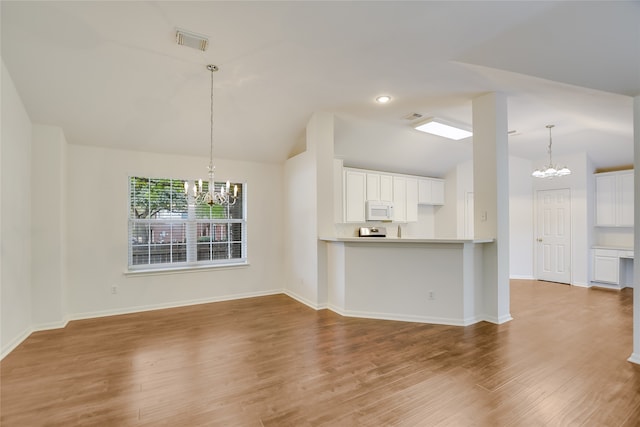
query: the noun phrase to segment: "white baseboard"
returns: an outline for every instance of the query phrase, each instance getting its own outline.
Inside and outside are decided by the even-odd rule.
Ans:
[[[579,282],[574,282],[570,284],[573,286],[588,288],[590,288],[593,286],[589,283]]]
[[[535,280],[535,278],[531,275],[510,275],[510,279],[530,280]]]
[[[7,344],[2,350],[0,354],[0,360],[1,360],[10,353],[16,348],[27,338],[35,331],[30,327],[26,329]]]
[[[119,315],[173,308],[233,300],[280,294],[284,292],[279,289],[274,290],[237,294],[215,297],[190,300],[186,300],[175,302],[129,307],[118,309],[107,310],[92,312],[76,313],[69,316],[69,320],[79,320]]]
[[[456,326],[467,326],[475,322],[470,319],[466,319],[444,318],[427,316],[411,315],[399,315],[391,313],[366,312],[362,311],[344,310],[330,304],[327,308],[336,313],[342,316],[347,317],[362,318],[380,320],[402,321],[407,322],[433,324]],[[471,321],[471,323],[466,322]]]
[[[629,357],[628,361],[640,365],[640,353],[634,353]]]
[[[287,289],[284,289],[280,292],[299,302],[315,310],[319,310],[328,308],[328,304],[318,304]]]
[[[510,314],[506,314],[499,317],[491,316],[484,316],[484,320],[491,323],[498,324],[502,324],[507,322],[513,320],[513,318]]]
[[[62,321],[37,324],[32,327],[33,331],[41,331],[58,329],[65,328],[69,321],[69,318],[65,317]]]

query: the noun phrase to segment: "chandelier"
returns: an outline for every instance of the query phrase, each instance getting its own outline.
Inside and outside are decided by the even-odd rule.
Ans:
[[[213,112],[214,84],[213,75],[219,68],[215,65],[207,65],[207,69],[211,72],[210,113],[210,160],[208,168],[208,188],[203,192],[203,182],[201,178],[196,185],[195,181],[190,188],[189,182],[185,181],[184,185],[185,193],[189,199],[197,204],[220,205],[232,205],[236,203],[238,190],[237,185],[234,185],[233,194],[230,193],[230,182],[226,180],[226,184],[220,186],[219,192],[216,191],[214,177],[215,166],[213,164],[213,129],[214,119]]]
[[[533,177],[540,178],[549,178],[565,176],[571,174],[571,171],[565,166],[559,167],[553,164],[552,159],[552,143],[551,130],[555,125],[548,125],[545,127],[549,129],[549,143],[548,147],[549,161],[549,165],[535,170],[532,174]]]

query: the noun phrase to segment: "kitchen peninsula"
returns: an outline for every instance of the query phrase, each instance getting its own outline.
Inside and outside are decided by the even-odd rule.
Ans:
[[[454,325],[468,325],[481,321],[482,291],[483,278],[482,261],[484,246],[494,243],[494,239],[429,239],[374,237],[348,237],[344,238],[321,238],[327,248],[328,305],[331,310],[346,316]]]

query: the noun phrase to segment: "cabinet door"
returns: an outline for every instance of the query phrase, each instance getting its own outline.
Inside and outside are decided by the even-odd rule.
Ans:
[[[368,173],[366,175],[366,200],[380,200],[380,174]]]
[[[380,177],[380,201],[393,201],[393,176],[389,175],[381,174]]]
[[[393,193],[394,215],[394,222],[406,222],[406,178],[402,177],[397,177],[393,176]]]
[[[432,191],[431,180],[427,179],[418,179],[418,204],[431,204],[432,196]]]
[[[599,282],[605,282],[615,284],[619,284],[619,258],[616,256],[610,256],[600,255],[596,252],[594,255],[593,274],[593,280]]]
[[[431,199],[433,205],[444,205],[445,201],[445,195],[444,180],[431,180],[431,189],[432,201]]]
[[[365,208],[366,186],[366,173],[350,170],[345,170],[344,175],[344,222],[365,222]]]
[[[406,178],[406,222],[418,222],[418,180],[415,178]]]
[[[617,224],[620,226],[633,227],[634,223],[634,176],[633,172],[626,172],[618,174],[617,184],[618,188],[617,195],[618,195],[617,202]]]
[[[435,205],[444,205],[444,180],[436,179],[418,179],[418,204]]]
[[[596,225],[601,226],[616,226],[616,176],[607,174],[602,176],[596,176]]]

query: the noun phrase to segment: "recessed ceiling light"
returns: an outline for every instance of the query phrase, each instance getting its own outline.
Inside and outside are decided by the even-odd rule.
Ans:
[[[388,103],[391,99],[391,97],[387,95],[383,95],[376,97],[376,102],[383,104]]]
[[[455,140],[460,140],[472,136],[472,132],[466,129],[461,126],[452,124],[437,118],[430,118],[413,125],[416,130],[444,137]]]

